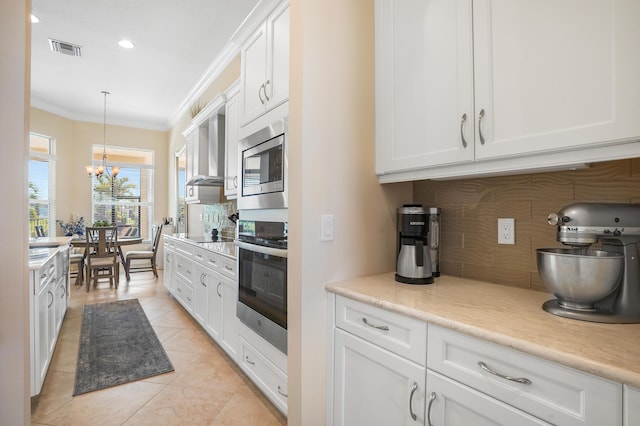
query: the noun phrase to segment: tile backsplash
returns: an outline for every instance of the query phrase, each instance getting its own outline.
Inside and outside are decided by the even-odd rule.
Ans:
[[[229,216],[237,212],[237,204],[235,200],[231,200],[225,203],[209,205],[204,205],[203,212],[203,224],[205,234],[210,235],[212,229],[218,229],[220,236],[224,238],[234,238],[236,226],[233,222],[228,219]]]
[[[413,199],[425,207],[436,206],[442,209],[441,257],[440,271],[445,274],[507,285],[545,291],[537,273],[535,249],[549,247],[563,247],[556,241],[555,228],[547,223],[547,215],[574,201],[640,203],[640,158],[592,164],[590,168],[572,171],[468,179],[451,181],[420,181],[413,184]],[[515,218],[515,245],[497,245],[497,218]]]

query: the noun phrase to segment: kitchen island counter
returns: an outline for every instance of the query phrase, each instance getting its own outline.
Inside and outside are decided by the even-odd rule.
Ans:
[[[640,388],[640,324],[600,324],[557,317],[542,310],[542,303],[553,297],[547,293],[448,276],[438,277],[433,285],[409,285],[396,282],[393,273],[358,278],[342,282],[327,284],[326,289],[330,292],[448,328],[548,360],[618,382]]]

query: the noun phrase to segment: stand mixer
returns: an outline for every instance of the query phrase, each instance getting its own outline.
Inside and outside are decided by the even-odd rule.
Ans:
[[[543,303],[543,309],[552,314],[568,318],[603,323],[640,323],[640,264],[638,246],[640,239],[640,204],[576,203],[565,207],[558,213],[551,213],[548,218],[549,225],[557,226],[557,240],[573,249],[537,249],[538,271],[544,284],[557,298]],[[600,242],[601,250],[590,249],[591,245]]]

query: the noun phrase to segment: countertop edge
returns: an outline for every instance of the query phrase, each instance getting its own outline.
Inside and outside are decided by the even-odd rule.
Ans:
[[[184,242],[196,247],[200,248],[219,255],[226,257],[230,259],[236,260],[236,255],[232,254],[221,251],[215,250],[208,247],[204,244],[199,243],[191,239],[187,236],[180,236],[180,234],[164,234],[164,238],[169,238],[180,242]],[[234,244],[231,242],[208,242],[205,244]]]
[[[601,363],[560,351],[523,339],[516,338],[481,327],[477,327],[451,318],[433,314],[364,294],[357,290],[343,287],[343,283],[327,283],[324,288],[329,292],[404,315],[466,334],[470,336],[504,346],[526,354],[557,363],[603,378],[640,389],[640,374],[614,365]]]

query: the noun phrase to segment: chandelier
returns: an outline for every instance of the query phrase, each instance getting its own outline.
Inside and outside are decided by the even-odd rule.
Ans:
[[[90,165],[86,166],[86,170],[89,177],[93,177],[94,173],[97,178],[105,174],[114,178],[116,177],[119,172],[119,166],[111,166],[111,173],[108,172],[107,164],[106,143],[106,98],[110,93],[106,91],[101,92],[104,96],[104,110],[103,133],[103,145],[102,164],[95,168]]]

